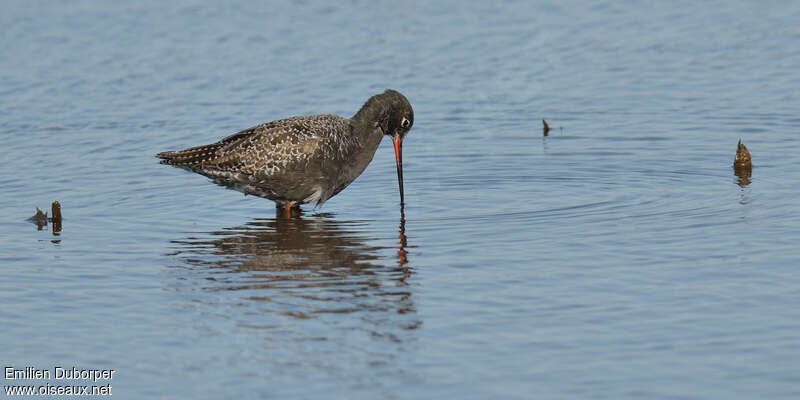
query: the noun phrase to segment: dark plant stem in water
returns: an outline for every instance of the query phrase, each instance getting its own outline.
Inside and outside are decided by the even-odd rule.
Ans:
[[[751,155],[746,147],[740,139],[738,143],[737,150],[733,164],[734,174],[739,178],[738,182],[739,186],[743,187],[749,185],[752,174],[752,168]]]
[[[61,207],[59,201],[54,201],[51,205],[51,213],[52,217],[51,220],[53,224],[53,233],[56,234],[60,233],[62,226],[62,220]]]

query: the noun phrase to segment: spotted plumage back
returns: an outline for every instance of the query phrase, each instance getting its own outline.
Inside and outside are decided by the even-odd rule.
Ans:
[[[331,183],[330,178],[337,171],[324,169],[324,165],[348,165],[345,161],[360,148],[359,139],[352,134],[349,120],[338,116],[328,114],[287,118],[255,126],[232,135],[212,144],[156,154],[163,163],[178,166],[208,176],[219,184],[238,191],[279,201],[300,199],[304,202],[324,203],[333,193],[333,189],[325,190]]]
[[[252,127],[227,137],[213,144],[193,147],[178,151],[158,153],[157,157],[162,158],[166,164],[182,166],[207,173],[215,171],[242,173],[251,175],[262,174],[271,175],[315,157],[319,151],[331,158],[340,158],[349,141],[356,140],[349,133],[348,120],[335,115],[314,115],[316,116],[295,117],[274,121]]]

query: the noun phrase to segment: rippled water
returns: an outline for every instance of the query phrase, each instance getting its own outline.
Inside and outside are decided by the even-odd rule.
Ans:
[[[502,3],[474,6],[456,2],[387,4],[212,4],[141,2],[127,4],[10,2],[0,14],[0,135],[4,144],[0,166],[0,303],[0,341],[3,366],[115,368],[115,398],[797,398],[800,394],[800,306],[800,251],[799,167],[800,6],[794,2],[744,3]],[[158,164],[155,152],[211,142],[254,124],[288,116],[321,113],[351,116],[368,97],[388,87],[404,92],[415,108],[415,125],[404,145],[406,208],[401,212],[390,143],[383,143],[370,167],[354,184],[317,210],[307,207],[299,220],[276,219],[272,203],[218,187],[201,176]],[[65,215],[61,232],[38,227],[25,219],[58,199]],[[735,177],[731,164],[740,137],[753,154],[752,177]],[[553,127],[543,138],[542,118]]]

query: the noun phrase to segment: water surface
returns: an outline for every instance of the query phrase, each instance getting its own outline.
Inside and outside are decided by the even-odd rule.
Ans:
[[[800,373],[798,241],[800,237],[798,109],[800,50],[800,7],[795,3],[547,3],[505,2],[477,6],[453,2],[391,4],[305,5],[138,2],[134,4],[11,2],[0,16],[0,136],[5,144],[0,165],[0,303],[0,341],[4,366],[115,368],[115,398],[636,398],[665,399],[798,398]],[[403,91],[415,108],[415,125],[404,144],[406,205],[401,215],[391,145],[383,142],[371,165],[353,185],[316,210],[308,206],[299,220],[276,220],[272,203],[215,186],[202,176],[158,164],[154,153],[210,142],[258,123],[293,115],[329,113],[351,116],[369,96],[387,88]],[[58,199],[64,215],[62,231],[39,230],[25,218]],[[735,177],[731,164],[740,137],[753,154],[752,177]],[[548,137],[542,137],[542,118],[553,127]]]

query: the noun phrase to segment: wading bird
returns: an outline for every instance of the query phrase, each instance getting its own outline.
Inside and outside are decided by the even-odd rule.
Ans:
[[[212,144],[156,154],[163,163],[180,167],[205,175],[216,183],[241,192],[273,200],[288,216],[299,211],[300,204],[313,203],[319,206],[345,188],[361,174],[372,159],[384,134],[390,136],[394,144],[401,205],[404,203],[402,161],[402,141],[413,125],[414,119],[413,109],[405,96],[393,89],[371,97],[352,118],[346,118],[329,114],[286,118],[258,125],[234,134]]]

